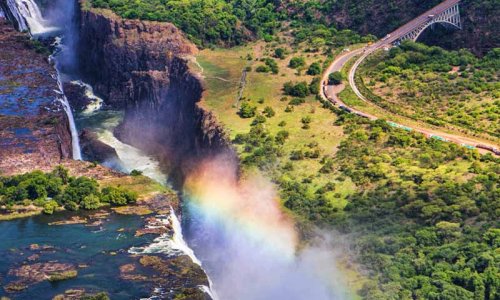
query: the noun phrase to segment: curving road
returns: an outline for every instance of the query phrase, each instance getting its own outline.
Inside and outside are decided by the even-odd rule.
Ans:
[[[345,64],[358,55],[359,57],[349,71],[348,78],[348,82],[354,93],[362,100],[368,103],[371,103],[358,89],[354,80],[357,69],[367,56],[382,48],[389,47],[400,37],[411,31],[414,27],[418,26],[427,21],[428,15],[432,14],[436,15],[459,2],[461,0],[449,0],[444,2],[399,28],[383,39],[373,44],[360,49],[344,52],[338,56],[326,70],[322,79],[321,97],[325,100],[329,101],[340,108],[352,113],[365,117],[371,120],[375,120],[379,118],[375,115],[347,106],[337,95],[345,88],[344,84],[336,85],[328,85],[328,75],[336,71],[341,71]],[[442,131],[419,127],[410,127],[392,122],[387,122],[392,126],[414,131],[422,133],[427,137],[455,143],[468,148],[475,148],[481,153],[493,153],[500,156],[500,151],[496,145],[472,138],[455,134],[447,133]],[[390,113],[387,112],[382,118],[389,120]]]

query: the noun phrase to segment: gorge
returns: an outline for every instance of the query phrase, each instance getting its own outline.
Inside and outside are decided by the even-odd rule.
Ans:
[[[500,240],[499,164],[500,58],[497,0],[321,0],[279,1],[265,0],[0,0],[0,242],[0,290],[1,300],[38,298],[58,300],[155,299],[192,300],[225,299],[367,299],[492,300],[500,297],[498,249]],[[394,43],[406,29],[438,20],[449,4],[455,21],[463,25],[459,32],[426,29],[420,42],[405,40]],[[449,51],[436,45],[450,45]],[[388,31],[412,20],[393,32]]]
[[[70,85],[81,76],[84,82],[90,83],[95,91],[105,102],[107,109],[120,109],[124,111],[123,121],[114,129],[114,133],[122,142],[138,147],[140,151],[101,136],[100,141],[114,147],[120,160],[119,166],[131,171],[132,167],[126,165],[140,155],[150,155],[159,160],[162,172],[168,174],[171,182],[184,196],[184,226],[188,234],[188,239],[201,258],[201,263],[183,241],[179,231],[172,237],[177,246],[173,246],[169,236],[151,245],[153,253],[179,251],[189,255],[195,263],[203,264],[213,281],[213,290],[206,286],[202,288],[213,298],[230,299],[236,297],[240,299],[283,296],[293,300],[311,296],[316,299],[343,299],[350,293],[342,287],[340,278],[336,271],[334,255],[321,247],[302,247],[292,218],[285,215],[277,204],[276,194],[270,184],[258,177],[240,182],[237,158],[222,128],[211,113],[198,105],[204,90],[202,79],[188,68],[188,59],[197,49],[172,24],[129,20],[124,20],[108,11],[89,9],[84,0],[73,5],[66,2],[48,6],[47,15],[65,16],[52,25],[65,28],[58,53],[54,58],[60,76],[56,77],[69,121],[73,144],[73,159],[80,159],[78,138],[71,110],[66,104],[65,86]],[[28,25],[17,19],[23,12],[7,13],[15,18],[21,31]],[[176,217],[173,211],[168,220],[174,224],[174,229],[180,230]],[[221,180],[222,186],[206,178],[208,172]],[[277,231],[270,234],[264,229],[274,223]],[[248,230],[244,224],[260,227],[260,230]],[[163,176],[154,173],[147,174],[163,181]],[[331,266],[325,271],[320,271],[320,266]],[[214,205],[222,207],[214,214]],[[255,276],[261,277],[260,281],[252,281]],[[37,27],[37,36],[44,30]],[[262,266],[267,275],[263,277]],[[324,244],[320,238],[317,243]],[[29,1],[29,5],[37,5]]]

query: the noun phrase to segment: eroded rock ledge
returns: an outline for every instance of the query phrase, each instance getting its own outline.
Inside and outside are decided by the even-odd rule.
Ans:
[[[126,113],[124,121],[114,133],[121,139],[159,157],[166,170],[178,176],[198,158],[213,154],[230,148],[222,128],[211,113],[204,110],[198,105],[204,89],[202,80],[188,69],[188,58],[198,50],[173,24],[122,19],[108,10],[96,9],[80,9],[80,65],[86,81],[93,85],[95,91],[110,106],[124,109]],[[81,7],[88,7],[84,0],[80,0]]]
[[[68,120],[61,104],[57,99],[58,94],[54,91],[58,89],[56,80],[50,75],[55,75],[55,70],[48,62],[48,55],[35,52],[33,43],[27,34],[17,32],[13,26],[0,17],[0,139],[0,172],[4,175],[29,171],[37,168],[49,169],[58,164],[63,160],[71,157],[71,137]]]

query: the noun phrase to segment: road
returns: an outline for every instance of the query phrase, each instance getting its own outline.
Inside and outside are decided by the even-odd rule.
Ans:
[[[405,34],[415,26],[419,25],[427,19],[429,14],[437,14],[460,1],[461,0],[450,0],[444,2],[391,33],[390,37],[361,49],[344,52],[338,56],[326,70],[322,79],[321,97],[339,107],[350,112],[372,120],[376,120],[380,117],[348,106],[337,96],[344,88],[344,84],[336,85],[328,85],[328,75],[336,71],[341,71],[346,63],[355,57],[361,55],[356,61],[349,71],[348,78],[348,82],[355,94],[362,100],[373,105],[358,89],[354,80],[356,71],[359,66],[367,56],[379,49],[389,46],[401,36]],[[497,145],[468,137],[427,128],[414,126],[410,127],[405,124],[398,124],[391,122],[392,126],[403,127],[407,129],[422,133],[428,138],[435,137],[442,137],[445,141],[455,143],[460,145],[478,147],[476,146],[491,148],[490,150],[477,148],[480,153],[492,153],[500,155]],[[382,118],[389,121],[392,114],[387,112]]]

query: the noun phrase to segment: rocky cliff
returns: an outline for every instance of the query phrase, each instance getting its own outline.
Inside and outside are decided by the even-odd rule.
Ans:
[[[40,52],[40,46],[31,41],[26,33],[18,33],[13,26],[0,17],[0,144],[0,174],[8,174],[29,171],[39,168],[44,170],[51,169],[65,159],[71,158],[71,137],[68,120],[61,104],[57,99],[59,95],[54,91],[58,89],[56,80],[52,77],[55,73],[55,69],[48,62],[48,55],[44,53],[36,53],[35,48]]]
[[[217,152],[228,147],[222,129],[217,123],[212,114],[198,107],[204,88],[201,80],[188,69],[188,57],[196,52],[196,48],[173,24],[133,20],[124,20],[107,10],[85,9],[86,3],[82,1],[80,16],[80,43],[79,52],[80,66],[86,81],[92,84],[96,93],[104,99],[107,104],[117,108],[123,108],[126,112],[124,121],[115,133],[121,139],[151,153],[159,154],[164,166],[171,170],[183,169],[194,158]]]

